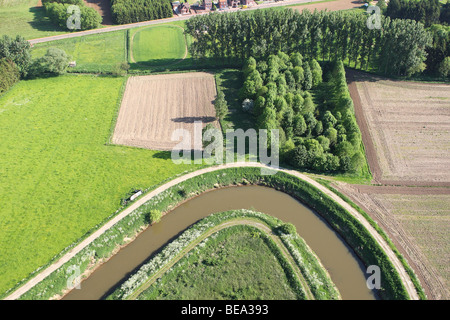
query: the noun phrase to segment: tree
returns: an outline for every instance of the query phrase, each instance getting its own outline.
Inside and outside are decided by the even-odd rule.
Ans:
[[[20,73],[16,65],[10,60],[3,58],[1,59],[0,60],[0,94],[7,91],[11,87],[20,80]]]
[[[148,217],[150,224],[158,223],[161,219],[162,218],[162,214],[161,211],[154,209],[149,212]]]
[[[440,64],[438,70],[440,75],[445,78],[446,77],[450,74],[450,57],[446,57]]]
[[[312,86],[314,87],[318,85],[322,82],[322,70],[318,62],[314,59],[313,58],[310,62],[310,68],[312,76]]]
[[[221,120],[228,114],[228,107],[227,102],[226,102],[224,93],[220,90],[219,89],[215,103],[215,108],[217,117]]]
[[[65,73],[69,64],[70,58],[65,52],[64,50],[57,48],[49,48],[44,56],[33,61],[33,63],[30,74],[35,77],[44,74],[49,74],[60,75]]]
[[[29,42],[19,35],[14,39],[6,35],[4,35],[0,40],[0,59],[4,58],[14,63],[17,67],[20,73],[21,77],[25,77],[27,75],[29,66],[30,66],[32,61],[31,52],[31,47]]]
[[[304,74],[303,87],[305,90],[309,90],[312,88],[313,84],[313,78],[312,73],[310,68],[309,63],[305,63],[304,66]]]

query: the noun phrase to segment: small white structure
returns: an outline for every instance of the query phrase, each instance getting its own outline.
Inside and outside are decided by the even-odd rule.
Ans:
[[[135,200],[138,196],[142,195],[142,191],[140,190],[134,194],[130,197],[130,201],[131,201]]]
[[[70,62],[69,63],[69,67],[76,67],[76,61],[72,61]]]

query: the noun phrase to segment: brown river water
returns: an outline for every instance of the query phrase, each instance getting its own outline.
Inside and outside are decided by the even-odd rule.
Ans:
[[[329,273],[344,299],[376,299],[375,295],[366,285],[364,266],[352,251],[329,225],[314,212],[292,197],[284,193],[270,188],[259,186],[244,186],[218,189],[205,193],[182,204],[164,216],[160,222],[146,229],[133,241],[97,269],[86,279],[81,284],[81,289],[74,289],[63,298],[68,300],[89,299],[100,299],[110,292],[113,288],[162,247],[175,238],[185,229],[199,220],[213,213],[237,209],[254,209],[295,225],[299,234],[317,255]]]

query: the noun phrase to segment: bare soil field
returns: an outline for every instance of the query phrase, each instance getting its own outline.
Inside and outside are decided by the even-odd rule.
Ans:
[[[170,150],[177,145],[180,141],[171,141],[172,133],[177,129],[185,129],[191,133],[191,140],[194,136],[194,121],[202,121],[204,127],[211,122],[215,127],[220,128],[215,112],[214,101],[216,94],[215,78],[213,74],[202,72],[170,74],[130,77],[127,83],[112,140],[114,144],[133,146],[156,150]]]
[[[339,182],[335,187],[347,195],[373,218],[387,233],[402,254],[413,268],[426,292],[429,299],[449,299],[450,273],[450,188],[426,187],[404,187],[351,185]]]
[[[320,3],[316,3],[301,5],[293,7],[291,8],[301,12],[306,9],[313,11],[316,9],[319,11],[324,10],[332,11],[345,10],[357,8],[361,7],[363,4],[363,2],[358,0],[335,0],[337,1],[324,2]]]
[[[89,7],[94,8],[100,15],[103,18],[102,25],[113,25],[111,10],[111,4],[109,0],[84,0],[85,4]]]
[[[375,183],[398,185],[417,185],[450,186],[450,110],[450,85],[442,84],[421,83],[389,80],[359,72],[349,71],[349,87],[355,106],[355,110],[358,122],[361,129],[369,163]]]

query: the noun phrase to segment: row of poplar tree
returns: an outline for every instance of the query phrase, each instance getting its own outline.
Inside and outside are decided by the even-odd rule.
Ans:
[[[409,75],[425,70],[426,48],[432,41],[430,33],[426,31],[423,24],[412,20],[393,19],[381,16],[381,28],[370,29],[367,24],[368,15],[360,12],[337,12],[317,11],[312,13],[306,10],[301,13],[288,9],[279,11],[271,10],[257,10],[253,12],[241,12],[195,16],[186,21],[186,32],[194,38],[190,49],[193,57],[226,58],[234,58],[245,59],[249,57],[264,57],[282,51],[286,53],[298,52],[312,59],[331,60],[342,60],[348,65],[362,69],[379,71],[385,74],[402,75]]]

